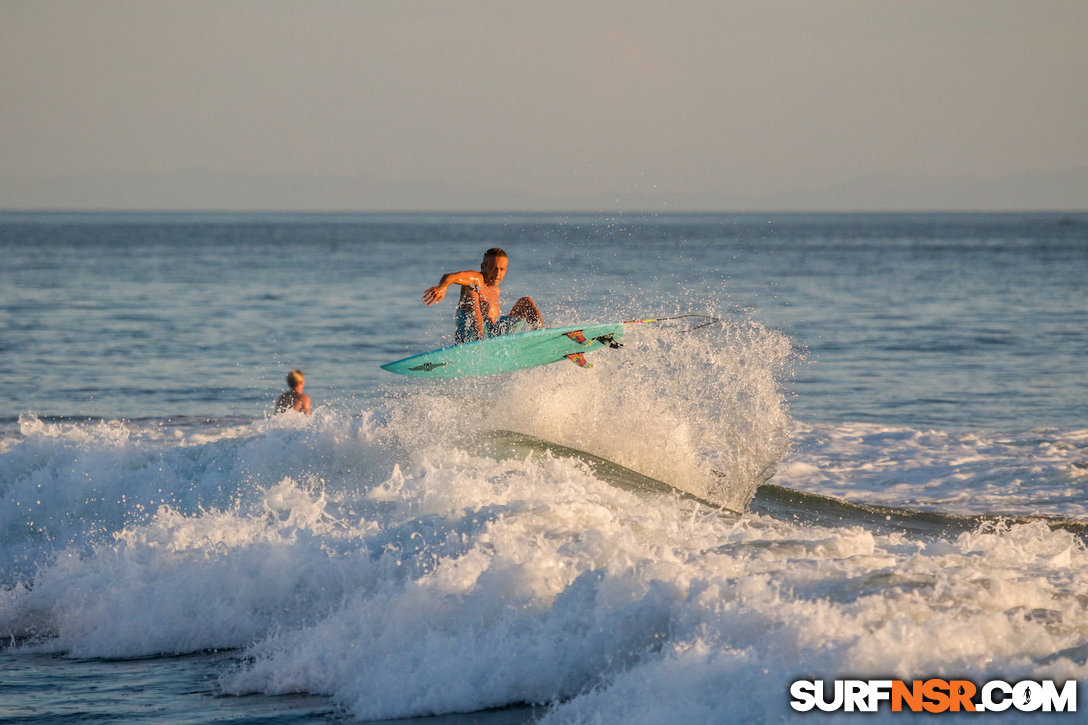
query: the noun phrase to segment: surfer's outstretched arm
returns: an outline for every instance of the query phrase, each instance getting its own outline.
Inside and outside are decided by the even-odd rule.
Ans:
[[[449,286],[455,284],[466,286],[480,285],[484,284],[483,276],[479,271],[471,270],[447,273],[441,279],[438,285],[431,287],[424,291],[422,299],[426,305],[431,305],[444,299]]]

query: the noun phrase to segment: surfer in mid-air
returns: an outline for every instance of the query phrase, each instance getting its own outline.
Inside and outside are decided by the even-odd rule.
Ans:
[[[455,340],[457,344],[494,336],[543,327],[541,315],[531,297],[523,297],[517,300],[507,315],[502,315],[500,301],[500,284],[506,273],[509,261],[506,252],[499,248],[490,248],[485,253],[479,271],[469,270],[444,274],[438,285],[428,288],[423,294],[423,302],[429,306],[443,300],[450,284],[459,284],[461,288],[457,309]]]

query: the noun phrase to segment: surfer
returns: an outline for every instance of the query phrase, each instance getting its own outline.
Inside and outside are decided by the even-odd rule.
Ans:
[[[305,385],[305,378],[303,373],[296,369],[289,372],[286,378],[287,384],[290,389],[282,394],[278,399],[276,412],[281,413],[291,410],[297,411],[309,415],[311,411],[311,398],[302,392]]]
[[[523,297],[517,300],[507,315],[501,315],[500,294],[500,284],[506,273],[508,265],[508,255],[500,248],[492,248],[485,251],[480,271],[468,270],[444,274],[438,285],[428,288],[423,295],[423,302],[428,306],[443,300],[451,283],[461,285],[460,296],[457,307],[457,325],[454,342],[459,343],[515,332],[543,327],[542,317],[531,297]]]

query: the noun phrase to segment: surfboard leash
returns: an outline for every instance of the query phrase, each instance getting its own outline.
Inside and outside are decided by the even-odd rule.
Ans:
[[[705,315],[695,314],[687,314],[683,315],[661,318],[651,318],[638,320],[624,321],[623,324],[634,324],[651,323],[693,318],[700,318],[708,321],[684,330],[684,332],[690,332],[717,323],[722,322],[722,318],[713,317]]]

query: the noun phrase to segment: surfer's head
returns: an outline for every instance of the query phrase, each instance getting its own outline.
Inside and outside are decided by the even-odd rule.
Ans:
[[[487,250],[484,254],[483,260],[481,266],[481,271],[487,284],[492,285],[496,285],[500,283],[505,275],[508,264],[508,257],[505,251],[500,248],[496,247]]]
[[[289,388],[293,390],[298,389],[305,384],[305,378],[303,373],[299,370],[296,369],[289,372],[286,377],[286,381]]]

